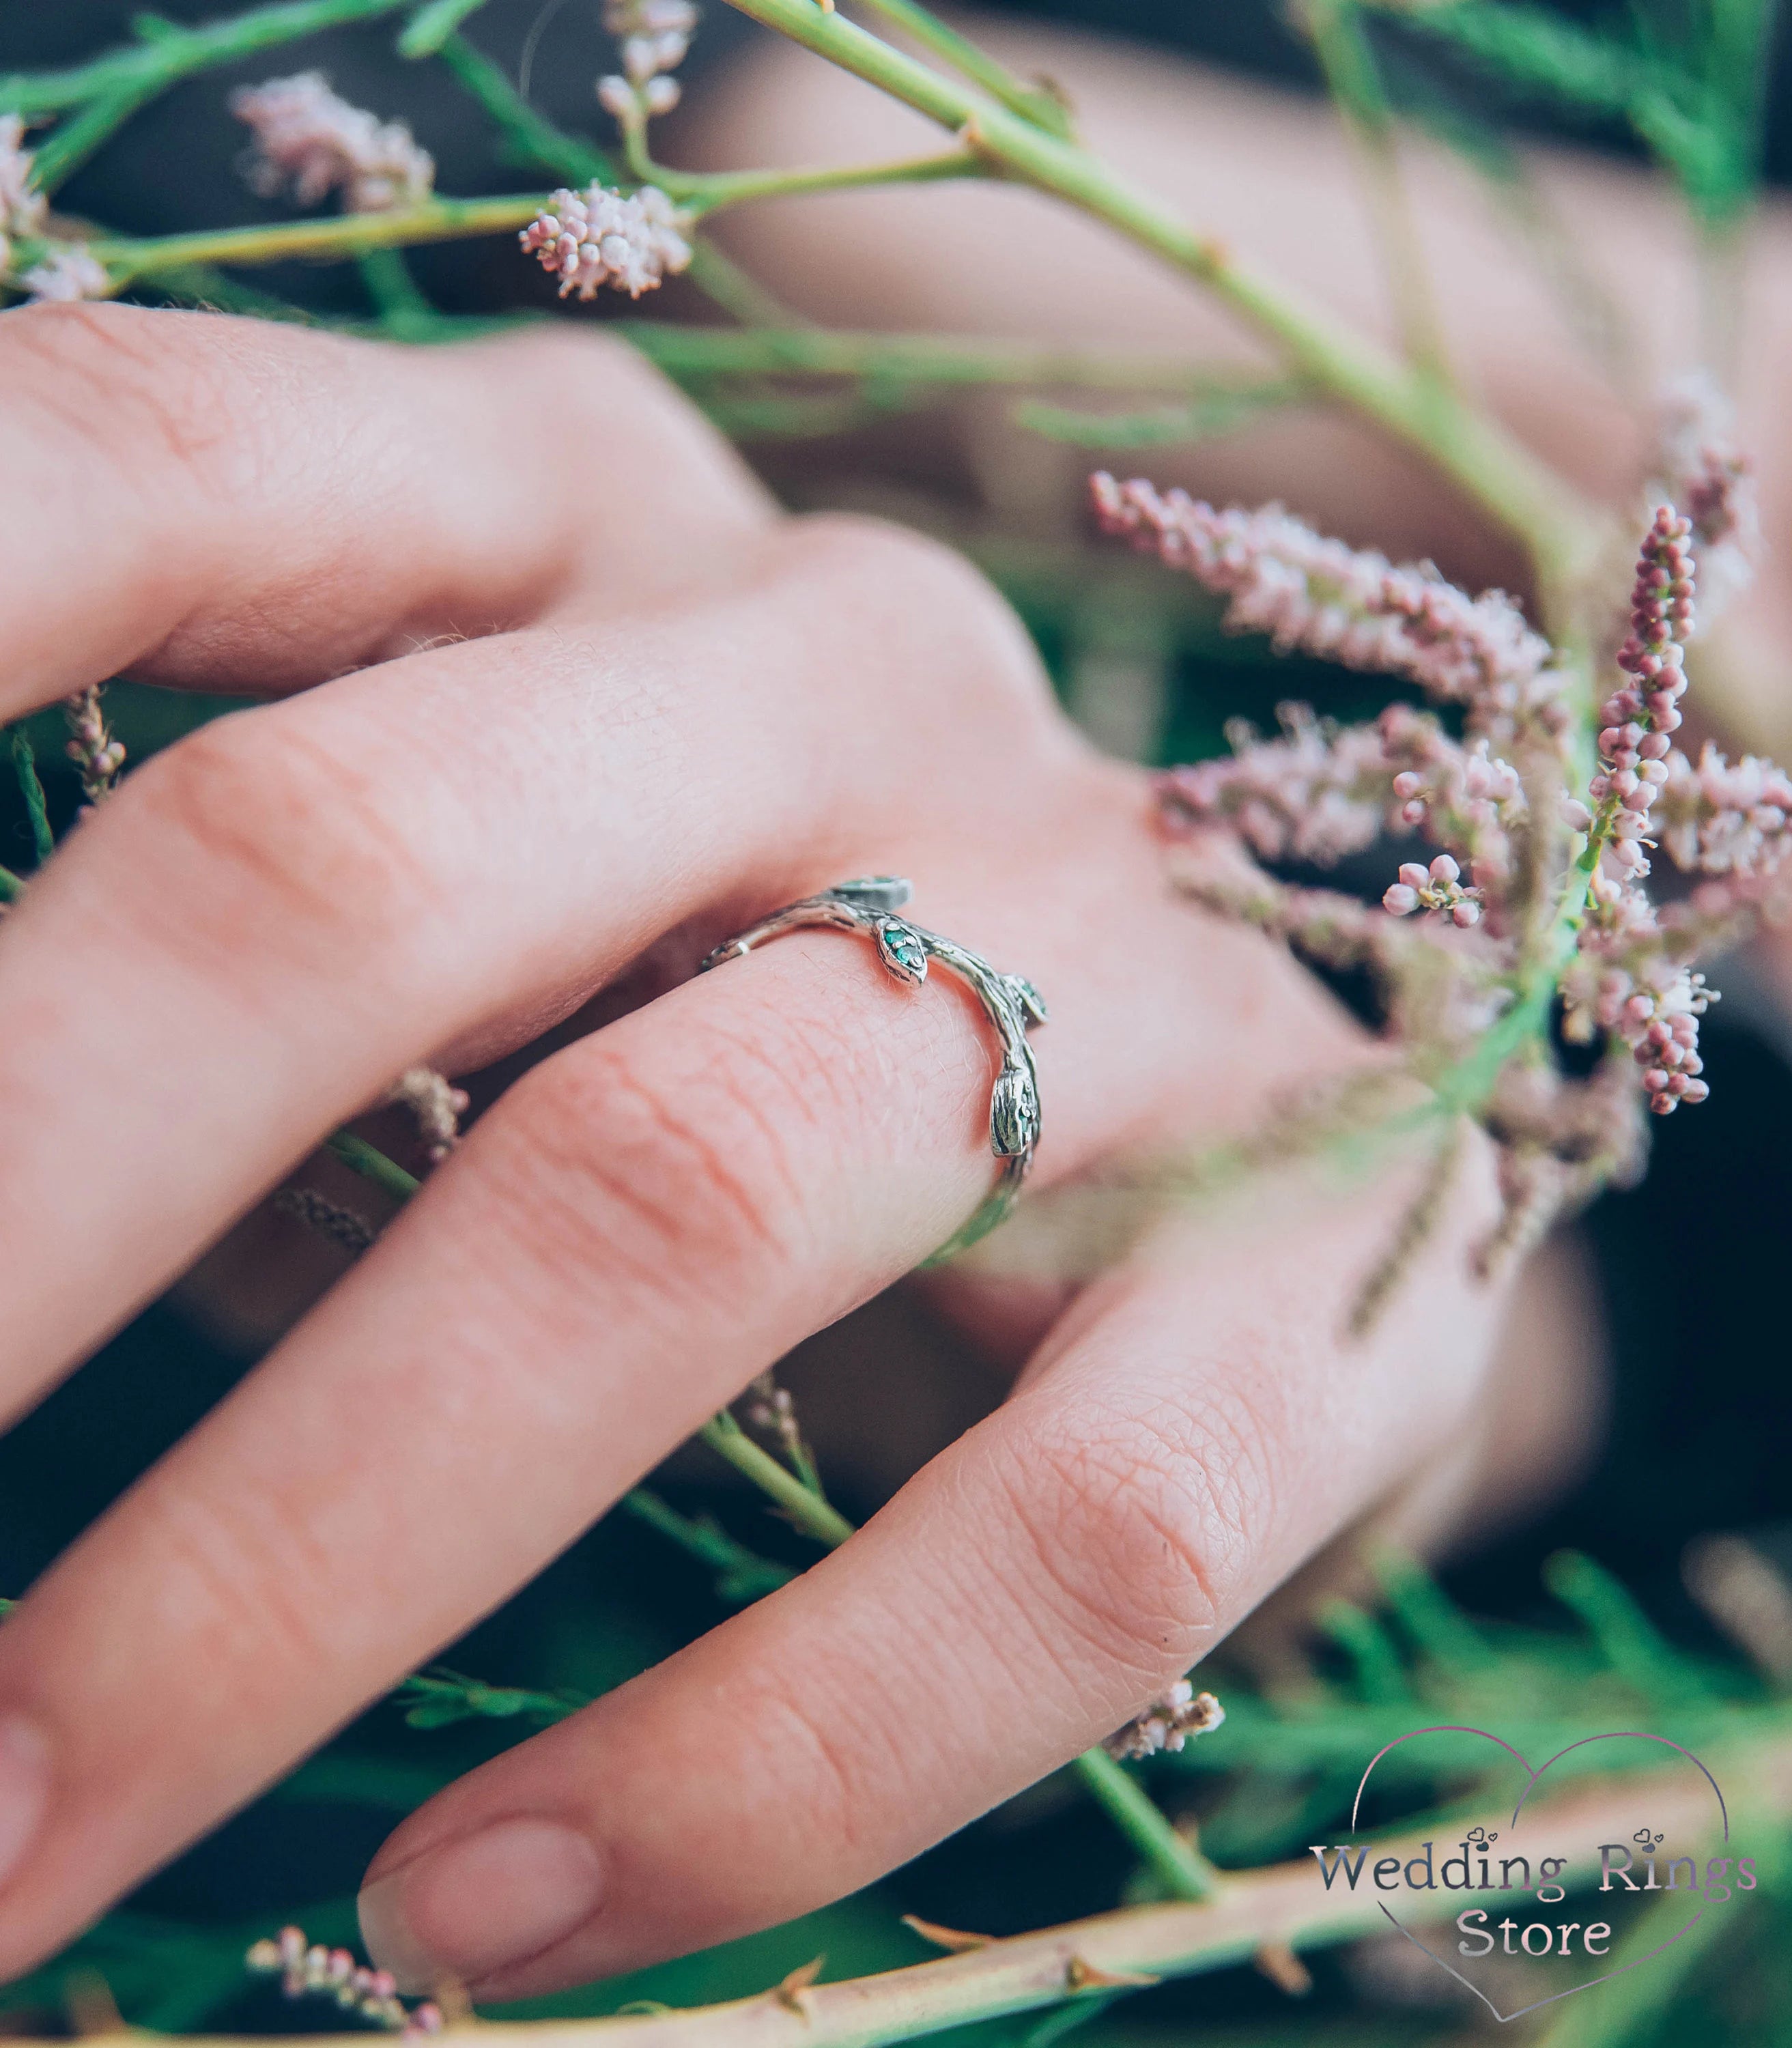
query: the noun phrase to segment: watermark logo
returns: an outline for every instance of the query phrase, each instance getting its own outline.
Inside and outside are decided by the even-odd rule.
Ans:
[[[1428,1736],[1477,1737],[1503,1750],[1522,1775],[1509,1822],[1497,1830],[1478,1824],[1454,1837],[1405,1844],[1400,1854],[1356,1843],[1309,1844],[1325,1890],[1369,1894],[1397,1930],[1505,2023],[1647,1964],[1682,1941],[1704,1915],[1758,1888],[1755,1859],[1733,1852],[1728,1804],[1709,1770],[1685,1747],[1648,1732],[1616,1731],[1581,1739],[1534,1767],[1514,1745],[1487,1730],[1453,1724],[1412,1731],[1380,1750],[1365,1768],[1351,1813],[1352,1836],[1374,1773],[1396,1749]],[[1610,1790],[1534,1804],[1533,1796],[1548,1773],[1571,1757],[1586,1763],[1595,1745],[1621,1743],[1652,1744],[1677,1752],[1697,1775],[1684,1774],[1674,1798],[1684,1848],[1649,1822],[1647,1781],[1635,1785],[1640,1825],[1612,1840]],[[1614,1957],[1629,1919],[1668,1895],[1678,1895],[1687,1910],[1644,1953]],[[1542,1979],[1546,1962],[1554,1965],[1527,1999],[1524,1978]],[[1575,1981],[1561,1984],[1563,1964],[1581,1966]]]

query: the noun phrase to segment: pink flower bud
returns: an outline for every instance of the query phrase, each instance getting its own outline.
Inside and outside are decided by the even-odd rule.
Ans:
[[[1409,915],[1418,908],[1419,901],[1416,889],[1404,882],[1392,884],[1385,890],[1382,900],[1384,909],[1396,917]]]
[[[1561,809],[1564,820],[1573,832],[1585,833],[1590,828],[1592,821],[1592,814],[1586,805],[1573,797],[1564,797]]]
[[[1480,906],[1472,900],[1464,900],[1453,906],[1450,913],[1454,924],[1460,928],[1470,928],[1478,924],[1482,915]]]
[[[1453,885],[1460,877],[1460,869],[1455,859],[1447,854],[1441,854],[1433,859],[1429,866],[1429,879],[1435,882]]]
[[[1399,882],[1415,891],[1427,887],[1432,878],[1425,866],[1417,863],[1406,863],[1400,865],[1398,871]]]

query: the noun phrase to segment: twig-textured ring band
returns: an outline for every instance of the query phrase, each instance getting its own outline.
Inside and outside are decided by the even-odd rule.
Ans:
[[[989,1118],[990,1146],[1002,1169],[995,1188],[970,1220],[933,1258],[959,1251],[996,1227],[1010,1208],[1032,1163],[1041,1124],[1037,1067],[1026,1034],[1048,1018],[1045,1004],[1034,985],[1022,976],[1000,972],[971,951],[898,916],[913,894],[909,881],[890,876],[849,880],[776,911],[715,948],[701,963],[700,972],[743,956],[766,941],[799,929],[827,926],[871,937],[882,965],[894,980],[916,987],[926,979],[931,960],[948,967],[972,989],[998,1037],[1002,1064],[991,1093]]]

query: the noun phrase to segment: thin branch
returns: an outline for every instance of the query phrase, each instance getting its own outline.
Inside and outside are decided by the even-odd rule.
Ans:
[[[37,145],[33,153],[35,185],[46,195],[51,194],[95,155],[140,108],[157,96],[164,88],[164,80],[151,74],[126,83],[87,103]]]
[[[772,1455],[747,1435],[726,1412],[703,1425],[700,1438],[776,1503],[782,1514],[801,1532],[832,1550],[844,1543],[854,1532],[854,1526]]]
[[[1224,1881],[1218,1870],[1173,1827],[1136,1778],[1104,1750],[1096,1747],[1076,1757],[1071,1767],[1096,1801],[1172,1896],[1197,1903],[1216,1896]]]
[[[1151,391],[1204,400],[1222,391],[1243,397],[1260,390],[1260,378],[1228,377],[1180,357],[1104,354],[1022,342],[797,327],[757,326],[747,332],[624,318],[609,325],[669,373],[678,376],[821,376],[868,379],[893,384],[1059,386],[1125,392]]]
[[[152,94],[187,76],[336,26],[392,14],[416,0],[285,0],[285,4],[271,5],[188,29],[151,16],[138,18],[139,41],[68,70],[0,76],[0,109],[37,118],[144,86]]]
[[[981,47],[944,22],[915,0],[867,0],[867,4],[1016,115],[1065,140],[1072,138],[1071,111],[1064,99],[1044,81],[1030,86],[1018,80]]]
[[[1246,1961],[1268,1945],[1306,1952],[1387,1930],[1387,1922],[1375,1892],[1324,1887],[1312,1857],[1228,1876],[1223,1892],[1212,1901],[1135,1906],[902,1968],[805,1988],[799,2005],[770,1992],[718,2005],[603,2019],[481,2024],[483,2048],[590,2048],[618,2042],[633,2048],[867,2048],[1095,1996],[1102,1979],[1190,1976]],[[1709,1782],[1697,1770],[1666,1769],[1600,1778],[1526,1805],[1527,1825],[1567,1840],[1623,1839],[1644,1801],[1652,1824],[1678,1840],[1708,1840],[1715,1819]],[[1749,1787],[1751,1825],[1766,1828],[1792,1811],[1792,1740],[1783,1727],[1726,1756],[1720,1771]],[[1414,1926],[1453,1918],[1460,1901],[1447,1891],[1402,1893],[1402,1918]],[[1422,1832],[1411,1829],[1375,1842],[1377,1852],[1406,1860],[1424,1851]],[[193,2037],[190,2048],[261,2048],[248,2039]],[[286,2048],[335,2048],[340,2037],[289,2037]],[[1571,1886],[1596,1879],[1597,1863],[1583,1859],[1563,1880]],[[1510,1823],[1510,1808],[1478,1816],[1495,1829]]]
[[[615,173],[608,157],[585,139],[562,130],[533,109],[522,96],[503,70],[458,33],[450,33],[443,40],[436,55],[452,77],[479,105],[498,130],[501,144],[508,160],[526,168],[539,169],[575,186],[612,180]]]
[[[106,268],[117,289],[153,274],[193,265],[273,262],[295,257],[355,257],[366,250],[520,230],[541,210],[545,195],[510,195],[470,200],[436,199],[417,207],[139,239],[97,239],[89,245],[91,253]]]
[[[624,1496],[621,1504],[624,1510],[677,1546],[717,1574],[716,1592],[722,1600],[744,1604],[762,1596],[797,1576],[791,1569],[762,1557],[735,1539],[710,1518],[693,1519],[681,1514],[650,1489],[639,1487]]]
[[[1399,163],[1399,139],[1376,62],[1352,0],[1304,0],[1301,17],[1359,164],[1405,354],[1414,369],[1441,383],[1449,382],[1449,368],[1440,315]]]

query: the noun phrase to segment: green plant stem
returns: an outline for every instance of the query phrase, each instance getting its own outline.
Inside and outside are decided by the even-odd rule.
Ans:
[[[1192,1902],[1211,1899],[1222,1887],[1221,1873],[1174,1829],[1134,1775],[1099,1746],[1081,1754],[1070,1767],[1172,1896]]]
[[[541,209],[543,195],[506,195],[471,200],[437,199],[405,209],[345,215],[150,238],[96,240],[88,246],[120,289],[141,278],[188,265],[260,263],[300,258],[351,258],[370,250],[522,229]]]
[[[611,327],[673,376],[810,376],[968,386],[1034,386],[1208,397],[1220,390],[1247,392],[1261,388],[1261,378],[1228,376],[1174,356],[1136,356],[1068,350],[1059,347],[963,337],[762,325],[745,332],[624,318]]]
[[[502,68],[458,33],[448,34],[436,54],[456,83],[477,102],[498,131],[501,146],[508,160],[523,167],[537,169],[575,185],[612,181],[615,173],[608,156],[586,140],[561,130],[529,106]]]
[[[369,1142],[351,1132],[339,1131],[326,1140],[326,1149],[350,1168],[382,1187],[401,1201],[408,1200],[421,1188],[421,1181]]]
[[[710,239],[700,237],[694,241],[692,261],[685,275],[720,309],[745,328],[784,329],[801,327],[801,319]]]
[[[104,145],[139,109],[161,92],[164,81],[154,76],[130,81],[89,102],[56,129],[33,150],[34,182],[40,191],[50,195]]]
[[[844,1544],[854,1532],[852,1525],[802,1482],[801,1479],[746,1434],[725,1412],[704,1425],[700,1433],[702,1440],[774,1501],[785,1518],[805,1534],[831,1550]]]
[[[427,334],[440,316],[417,285],[401,252],[394,249],[378,249],[363,253],[357,263],[383,328],[401,340],[413,333]]]
[[[484,4],[486,0],[426,0],[426,4],[419,6],[401,34],[397,45],[401,56],[413,60],[436,55],[463,21]]]
[[[14,771],[33,834],[35,859],[40,867],[51,857],[56,844],[48,821],[45,793],[37,770],[34,751],[23,724],[14,727],[10,737],[10,747]]]
[[[937,73],[811,0],[730,0],[739,10],[946,126],[1012,176],[1068,201],[1212,290],[1240,319],[1281,349],[1292,368],[1427,459],[1494,520],[1524,544],[1544,584],[1559,589],[1584,569],[1600,522],[1565,485],[1491,420],[1400,363],[1366,338],[1342,331],[1336,318],[1236,259],[1220,242],[1198,233],[1163,203],[1123,179],[1088,152],[1018,118],[1000,105]]]
[[[162,21],[142,24],[139,40],[86,64],[63,70],[0,76],[0,108],[35,118],[142,87],[145,98],[186,76],[332,27],[395,13],[416,0],[284,0],[284,4],[270,5],[189,28]]]
[[[1373,51],[1364,33],[1356,0],[1305,0],[1301,17],[1339,114],[1361,165],[1362,180],[1381,251],[1383,266],[1406,355],[1414,370],[1441,384],[1449,380],[1441,324],[1399,163],[1398,136]]]
[[[990,167],[972,152],[956,150],[890,161],[852,166],[700,174],[681,173],[646,160],[634,167],[643,181],[657,184],[697,219],[721,208],[774,196],[780,197],[879,186],[987,177]]]
[[[740,1544],[712,1520],[692,1519],[678,1512],[650,1489],[638,1487],[623,1497],[621,1506],[626,1511],[718,1574],[717,1592],[727,1600],[746,1602],[759,1598],[797,1576],[791,1569],[763,1557]]]
[[[8,867],[0,863],[0,902],[11,902],[21,900],[25,892],[25,885],[22,879]]]
[[[986,51],[913,0],[867,0],[870,7],[947,63],[1011,113],[1066,140],[1072,134],[1069,110],[1056,95],[1040,86],[1027,86]]]

